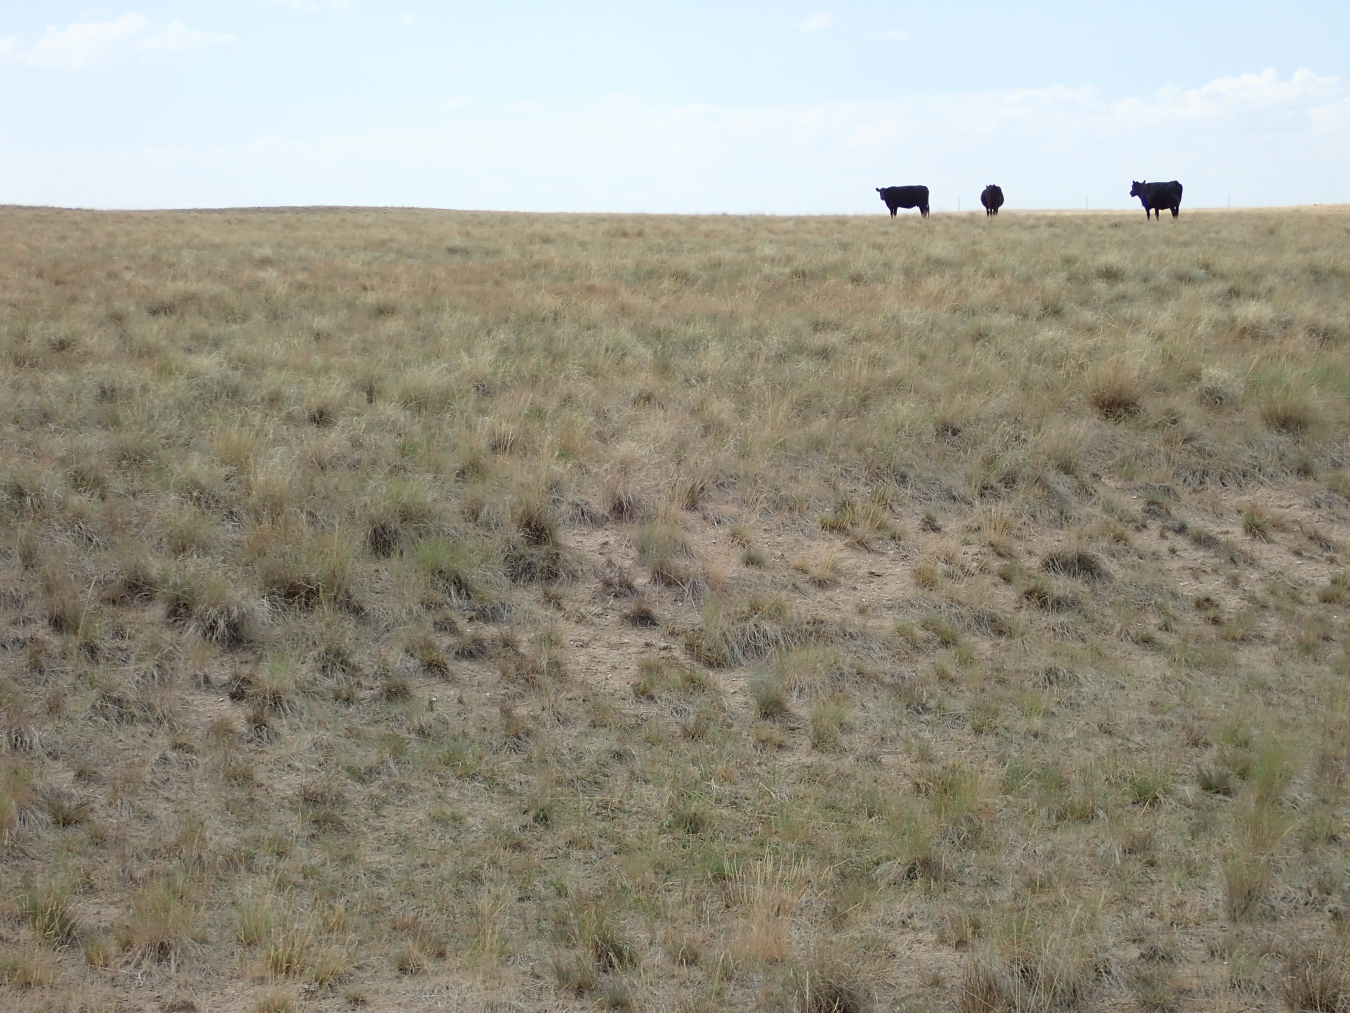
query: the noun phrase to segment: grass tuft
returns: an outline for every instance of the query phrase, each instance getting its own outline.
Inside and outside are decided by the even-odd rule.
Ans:
[[[1144,393],[1138,374],[1117,362],[1097,368],[1089,377],[1087,394],[1089,403],[1101,417],[1110,421],[1117,421],[1140,412]]]

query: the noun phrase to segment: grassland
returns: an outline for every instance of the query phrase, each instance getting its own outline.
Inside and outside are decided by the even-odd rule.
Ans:
[[[1350,632],[1350,256],[1350,212],[1335,208],[1195,214],[1150,225],[1134,214],[779,219],[538,216],[343,210],[126,214],[0,208],[0,1004],[7,1009],[285,1010],[960,1010],[1350,1008]]]

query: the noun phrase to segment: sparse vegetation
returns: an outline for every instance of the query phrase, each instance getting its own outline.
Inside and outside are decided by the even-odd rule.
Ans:
[[[874,1009],[1347,1008],[1350,602],[1350,351],[1343,209],[1196,214],[1147,230],[1132,216],[1007,215],[985,220],[729,219],[343,211],[108,214],[2,209],[0,337],[0,1008],[112,1007],[189,987],[261,1011],[332,1005],[711,1010],[852,1013]]]

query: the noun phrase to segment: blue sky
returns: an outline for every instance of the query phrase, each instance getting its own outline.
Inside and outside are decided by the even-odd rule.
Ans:
[[[931,187],[935,209],[971,208],[985,182],[1000,182],[1014,207],[1127,207],[1131,179],[1182,179],[1188,206],[1350,202],[1349,3],[989,3],[441,3],[340,0],[245,0],[99,7],[0,0],[0,202],[105,207],[361,204],[560,211],[884,213],[874,187],[919,181]]]

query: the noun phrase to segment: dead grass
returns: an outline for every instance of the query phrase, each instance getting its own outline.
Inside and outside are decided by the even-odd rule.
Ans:
[[[0,1007],[39,1010],[237,994],[240,1009],[314,1006],[853,1011],[869,1009],[1344,1008],[1350,757],[1347,740],[1350,357],[1344,209],[1193,216],[1165,235],[1112,216],[1010,216],[996,231],[956,215],[902,233],[887,219],[723,219],[309,210],[133,215],[1,209],[0,385]]]

